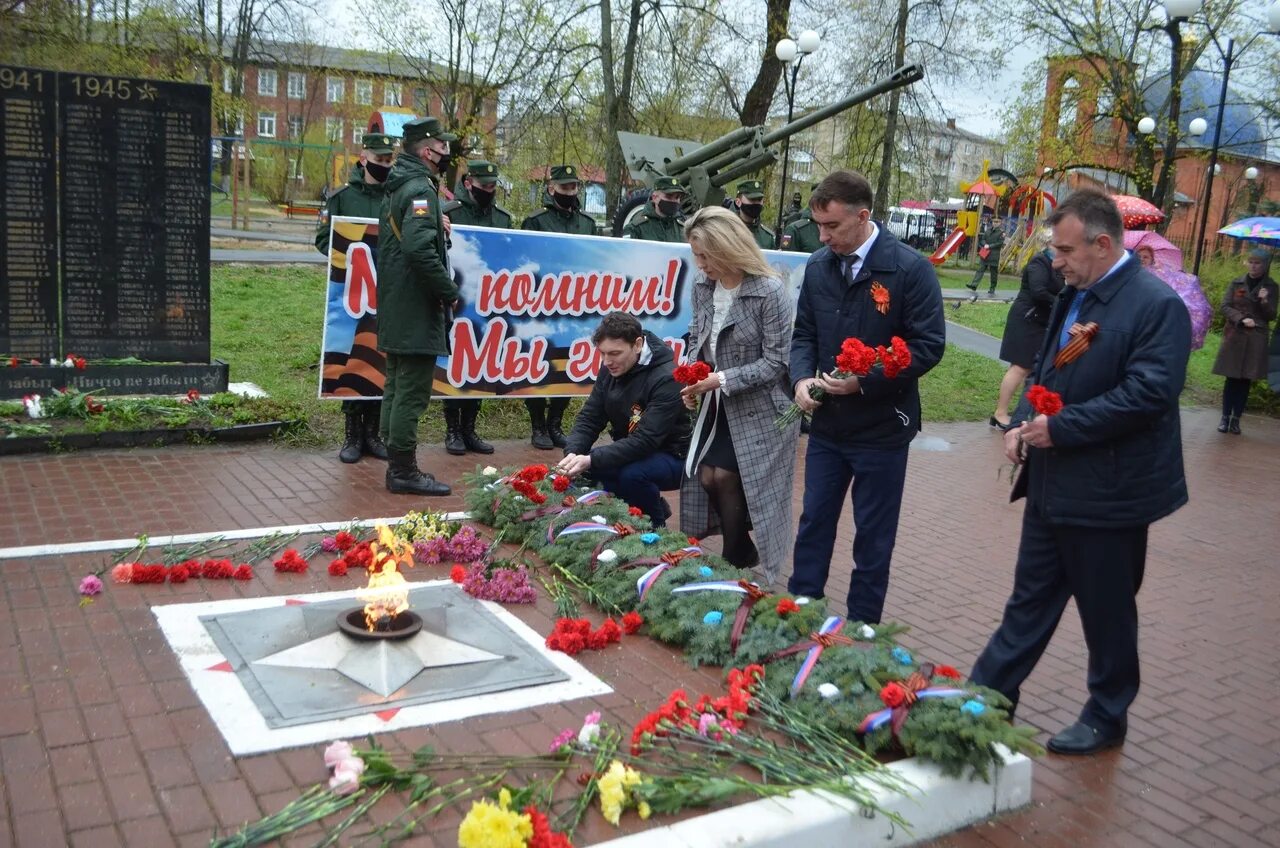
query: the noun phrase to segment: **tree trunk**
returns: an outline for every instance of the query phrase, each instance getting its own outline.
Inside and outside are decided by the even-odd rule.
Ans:
[[[872,216],[879,220],[884,220],[887,211],[889,189],[893,172],[896,128],[900,104],[901,88],[895,88],[890,94],[888,109],[886,116],[885,131],[880,168],[873,201]],[[907,0],[899,0],[898,13],[895,29],[894,68],[902,67],[905,59],[906,29],[910,8]]]
[[[767,28],[766,49],[756,76],[744,99],[739,118],[744,126],[764,125],[783,70],[782,63],[777,59],[772,47],[787,34],[791,0],[767,0],[766,15]]]
[[[611,218],[620,203],[623,183],[628,173],[617,133],[632,129],[630,106],[642,8],[640,0],[630,0],[626,35],[623,47],[621,79],[616,78],[613,73],[614,49],[611,29],[612,20],[610,0],[600,0],[602,37],[600,46],[604,89],[607,148],[605,170],[606,216]]]

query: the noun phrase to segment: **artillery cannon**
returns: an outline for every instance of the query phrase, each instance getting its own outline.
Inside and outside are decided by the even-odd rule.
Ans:
[[[627,132],[618,132],[619,142],[632,179],[645,182],[650,189],[657,177],[674,177],[685,187],[689,197],[685,211],[691,212],[703,206],[721,204],[726,196],[725,186],[733,181],[762,169],[776,161],[777,156],[771,148],[788,138],[828,118],[889,91],[912,84],[923,78],[923,67],[912,64],[897,69],[884,79],[837,102],[808,113],[772,131],[760,126],[738,128],[705,145],[686,140],[670,139]],[[648,199],[649,189],[635,192],[619,209],[613,221],[613,234],[617,236]]]

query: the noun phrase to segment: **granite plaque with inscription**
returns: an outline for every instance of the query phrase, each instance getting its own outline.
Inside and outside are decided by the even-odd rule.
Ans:
[[[58,297],[57,178],[55,151],[57,111],[55,99],[56,75],[52,72],[0,65],[0,178],[3,182],[3,201],[0,205],[0,352],[43,361],[58,354]]]
[[[133,356],[152,361],[209,362],[209,294],[210,88],[201,85],[67,73],[57,74],[57,98],[60,178],[59,205],[62,266],[61,296],[62,350],[92,359]]]

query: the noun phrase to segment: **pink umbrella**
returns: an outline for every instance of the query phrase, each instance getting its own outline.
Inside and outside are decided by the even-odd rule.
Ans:
[[[1155,266],[1181,271],[1183,267],[1182,250],[1154,231],[1126,230],[1124,234],[1124,245],[1126,249],[1136,252],[1140,247],[1152,249]]]

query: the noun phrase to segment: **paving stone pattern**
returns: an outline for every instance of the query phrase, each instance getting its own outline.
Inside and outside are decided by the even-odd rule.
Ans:
[[[1277,722],[1280,576],[1280,422],[1248,418],[1240,438],[1216,434],[1217,413],[1201,410],[1184,413],[1184,439],[1192,502],[1152,530],[1146,581],[1139,599],[1144,680],[1124,747],[1086,760],[1047,756],[1037,763],[1032,806],[938,840],[936,846],[1271,846],[1280,844],[1280,726]],[[325,775],[318,746],[234,759],[191,689],[149,610],[150,604],[312,592],[354,586],[314,566],[307,575],[277,575],[264,563],[253,582],[201,581],[178,585],[111,587],[91,606],[79,608],[74,586],[104,555],[0,561],[0,846],[206,845],[209,836],[278,809]],[[396,515],[414,507],[461,508],[460,496],[426,502],[385,493],[380,463],[340,464],[332,454],[255,445],[86,453],[0,460],[0,547]],[[927,427],[951,444],[950,452],[913,451],[886,616],[912,625],[903,642],[930,659],[969,667],[996,624],[1010,587],[1021,507],[1008,504],[998,436],[974,423]],[[541,752],[552,735],[595,708],[627,728],[677,684],[695,691],[716,691],[718,675],[689,669],[667,646],[632,637],[620,648],[582,655],[583,664],[616,687],[614,695],[382,735],[388,748],[409,751],[426,744],[453,751]],[[1070,723],[1084,698],[1085,652],[1073,607],[1024,691],[1019,720],[1050,734]],[[426,445],[421,464],[447,480],[473,464]],[[549,631],[555,611],[547,601],[512,610],[539,632]],[[551,458],[525,444],[502,443],[495,462],[521,463]],[[454,845],[454,820],[445,820],[409,845]],[[849,567],[847,559],[836,564],[829,593],[840,610]],[[582,845],[617,833],[594,817],[579,834]],[[854,528],[846,509],[837,548],[847,558]],[[375,806],[369,819],[386,822],[403,808],[399,801]],[[438,579],[444,571],[423,566],[414,579]],[[286,844],[312,845],[316,832]]]

